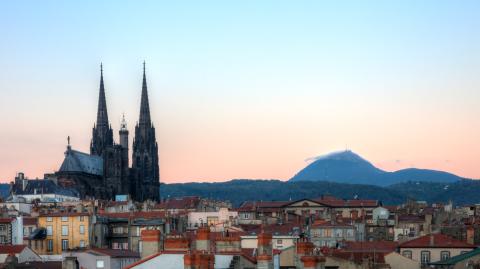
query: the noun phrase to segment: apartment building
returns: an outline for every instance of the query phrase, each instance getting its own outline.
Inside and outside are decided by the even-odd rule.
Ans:
[[[71,249],[86,248],[90,243],[91,214],[87,212],[55,212],[53,213],[48,213],[40,214],[38,218],[38,226],[44,228],[46,231],[46,236],[42,244],[43,246],[38,254],[59,255],[63,252]]]

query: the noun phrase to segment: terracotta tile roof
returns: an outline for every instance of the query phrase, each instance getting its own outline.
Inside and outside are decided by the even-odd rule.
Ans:
[[[433,234],[431,235],[427,235],[405,242],[399,245],[400,248],[471,248],[475,248],[475,246],[470,244],[453,238],[443,234]]]
[[[256,264],[256,256],[255,258],[254,253],[255,249],[253,248],[243,248],[241,249],[242,253],[242,256],[246,259],[255,264]]]
[[[98,215],[103,217],[114,218],[135,218],[152,219],[165,218],[165,212],[153,211],[139,211],[135,212],[127,212],[107,213],[99,213]]]
[[[401,215],[399,216],[398,217],[398,221],[409,222],[423,222],[425,221],[425,217],[424,216],[412,215]]]
[[[322,198],[313,199],[313,201],[332,207],[377,207],[379,204],[377,200],[362,200],[358,199],[354,200],[348,200],[334,199],[330,198],[325,200],[322,196]]]
[[[36,217],[24,217],[23,220],[23,225],[37,225],[38,221],[38,218]]]
[[[398,246],[398,242],[388,241],[368,241],[358,242],[350,241],[346,241],[341,244],[343,245],[342,250],[352,252],[362,252],[371,251],[389,253],[395,251]]]
[[[88,212],[47,212],[45,213],[40,213],[39,216],[42,217],[64,217],[81,216],[91,216],[92,214]]]
[[[0,218],[0,223],[2,224],[6,224],[10,223],[15,219],[11,218]]]
[[[240,207],[236,209],[236,211],[241,212],[245,212],[260,211],[267,212],[271,211],[272,212],[282,210],[284,206],[291,202],[281,201],[245,201]]]
[[[375,263],[385,263],[385,260],[384,255],[388,253],[382,253],[370,251],[360,252],[337,251],[335,251],[328,256],[330,256],[352,261],[358,264],[361,264],[365,258],[366,259],[375,260]]]
[[[134,252],[129,250],[111,249],[105,248],[93,248],[90,250],[96,252],[112,257],[127,257],[140,258],[140,254],[138,252]]]
[[[26,245],[0,245],[0,254],[8,254],[13,253],[17,254],[23,251],[26,247]]]
[[[297,223],[291,222],[283,224],[279,224],[263,225],[263,227],[260,225],[251,225],[247,226],[245,225],[241,225],[242,229],[243,227],[246,235],[258,235],[262,230],[267,233],[271,233],[273,235],[296,235],[296,233],[300,233],[301,231],[301,225]]]
[[[338,219],[334,221],[321,219],[315,220],[313,224],[312,223],[312,228],[319,227],[352,227],[354,221],[350,219],[344,218],[338,218]]]

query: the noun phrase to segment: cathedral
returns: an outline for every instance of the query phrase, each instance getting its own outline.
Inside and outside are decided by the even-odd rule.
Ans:
[[[63,162],[59,170],[55,174],[58,185],[65,188],[75,188],[79,193],[81,198],[92,198],[112,200],[118,195],[129,195],[133,200],[141,202],[148,200],[159,201],[159,184],[158,145],[156,141],[155,129],[151,120],[148,96],[145,68],[145,63],[143,63],[143,77],[139,120],[135,127],[135,135],[133,141],[131,167],[129,167],[129,133],[124,117],[121,124],[119,132],[119,144],[115,143],[113,136],[113,131],[108,118],[105,90],[103,78],[103,67],[101,67],[97,120],[93,127],[89,154],[72,149],[69,141]]]

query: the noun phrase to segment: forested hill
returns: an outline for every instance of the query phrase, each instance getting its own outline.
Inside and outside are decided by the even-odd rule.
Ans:
[[[347,199],[352,199],[356,196],[365,199],[377,199],[387,205],[403,203],[409,198],[431,202],[447,202],[451,200],[456,204],[467,204],[480,203],[480,197],[478,193],[480,189],[480,181],[472,180],[463,180],[453,183],[411,182],[401,183],[385,187],[367,185],[340,183],[335,183],[323,181],[314,182],[310,181],[288,182],[276,180],[232,180],[227,182],[213,183],[192,183],[160,184],[161,197],[176,197],[192,195],[216,199],[229,200],[235,205],[247,200],[261,200],[265,201],[278,200],[294,200],[304,198],[317,198],[324,194],[328,194]]]
[[[304,198],[317,198],[324,194],[329,194],[346,199],[351,199],[355,197],[367,199],[377,199],[388,205],[402,203],[409,198],[430,202],[447,202],[451,200],[457,205],[480,203],[480,180],[463,180],[453,183],[411,182],[401,183],[384,187],[369,185],[335,183],[322,181],[318,182],[307,181],[297,182],[287,182],[276,180],[232,180],[227,182],[211,183],[193,183],[161,184],[160,191],[162,197],[198,196],[217,199],[228,200],[238,206],[241,202],[249,200],[261,200],[265,201],[276,200],[294,200]],[[0,184],[0,195],[3,199],[8,196],[9,184]]]

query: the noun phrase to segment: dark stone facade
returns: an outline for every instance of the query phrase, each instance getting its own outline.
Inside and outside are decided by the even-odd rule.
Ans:
[[[59,186],[75,188],[79,191],[81,198],[94,198],[112,200],[119,194],[129,194],[135,201],[159,200],[159,180],[158,147],[155,136],[155,129],[151,121],[150,114],[145,69],[144,64],[140,116],[139,121],[135,128],[135,135],[133,144],[132,163],[132,168],[129,168],[128,130],[125,121],[122,122],[119,133],[120,143],[116,144],[113,139],[113,131],[109,123],[107,110],[103,77],[103,68],[101,72],[99,98],[97,116],[97,121],[93,128],[89,155],[71,149],[69,144],[65,154],[65,158],[60,169],[56,174]]]

